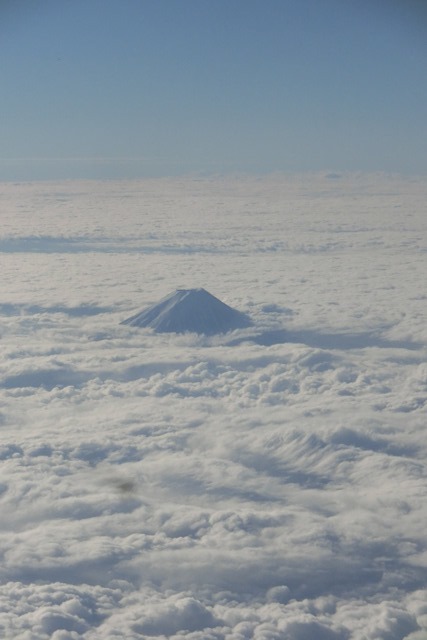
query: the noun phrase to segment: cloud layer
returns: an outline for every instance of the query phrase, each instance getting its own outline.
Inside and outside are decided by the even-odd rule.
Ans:
[[[420,640],[427,631],[426,467],[425,406],[427,401],[425,255],[427,244],[424,182],[381,176],[320,176],[231,179],[4,185],[3,204],[7,214],[0,241],[4,283],[1,304],[0,498],[1,502],[0,629],[6,639],[142,638],[340,640]],[[119,324],[123,319],[176,288],[201,286],[252,317],[254,326],[219,336],[161,334]]]

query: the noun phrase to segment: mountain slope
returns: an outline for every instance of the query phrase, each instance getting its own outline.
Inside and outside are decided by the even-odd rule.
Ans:
[[[143,311],[123,321],[122,324],[141,327],[149,327],[158,332],[173,332],[177,333],[192,332],[209,335],[224,333],[231,330],[251,325],[249,318],[244,314],[230,307],[202,288],[195,289],[179,289]]]

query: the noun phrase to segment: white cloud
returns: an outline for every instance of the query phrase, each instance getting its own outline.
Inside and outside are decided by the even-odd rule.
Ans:
[[[416,640],[426,631],[425,490],[426,317],[422,289],[426,240],[424,183],[380,176],[344,176],[337,182],[313,175],[310,182],[292,178],[241,179],[4,185],[3,202],[9,212],[2,231],[3,293],[1,304],[0,412],[2,437],[0,448],[1,553],[0,626],[4,638],[136,638],[140,637],[262,639]],[[181,286],[201,286],[252,317],[255,326],[223,337],[161,335],[121,325],[119,321]]]

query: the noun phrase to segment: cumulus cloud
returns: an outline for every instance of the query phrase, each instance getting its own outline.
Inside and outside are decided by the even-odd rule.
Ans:
[[[383,176],[342,176],[338,182],[320,175],[304,178],[223,179],[7,185],[2,196],[10,213],[2,229],[3,297],[0,306],[2,353],[0,364],[0,498],[2,517],[0,524],[0,627],[2,637],[63,640],[109,638],[231,639],[419,640],[427,631],[425,465],[426,343],[425,300],[422,293],[426,236],[424,183]],[[122,320],[177,288],[203,287],[252,317],[253,326],[217,336],[161,334],[120,324]]]

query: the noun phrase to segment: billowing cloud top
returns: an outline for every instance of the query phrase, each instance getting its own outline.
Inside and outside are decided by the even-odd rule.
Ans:
[[[0,242],[2,265],[0,392],[0,636],[8,640],[95,640],[153,638],[180,640],[420,640],[426,637],[427,551],[425,536],[427,486],[425,416],[427,399],[425,258],[427,244],[426,183],[389,176],[337,175],[331,176],[161,180],[104,183],[78,182],[3,185]],[[188,332],[188,316],[205,328],[223,320],[224,306],[201,290],[179,290],[183,283],[202,285],[251,318],[253,325],[214,335]],[[152,316],[172,323],[174,333],[137,329],[120,321],[178,288]],[[201,300],[213,305],[206,319]]]

